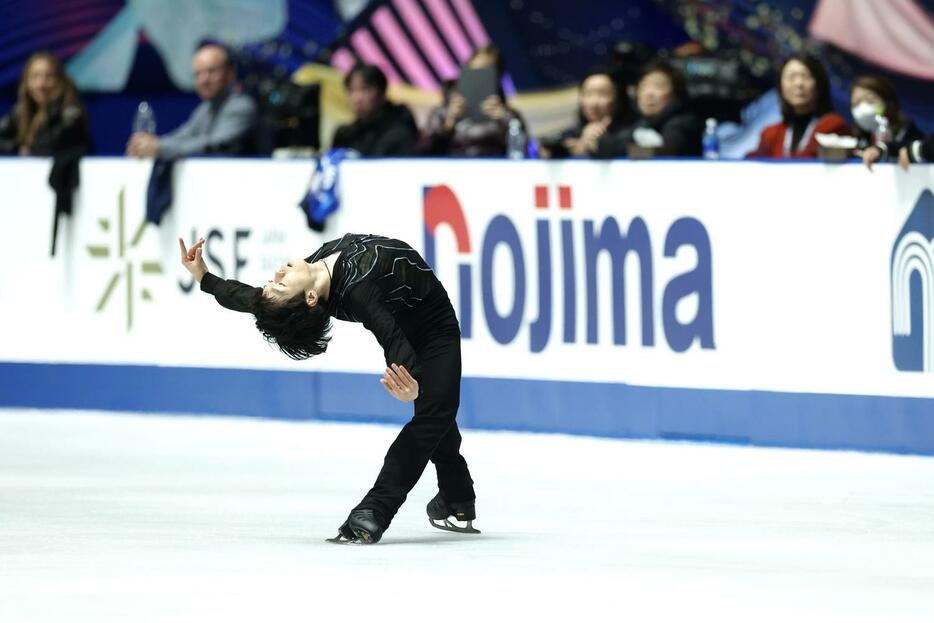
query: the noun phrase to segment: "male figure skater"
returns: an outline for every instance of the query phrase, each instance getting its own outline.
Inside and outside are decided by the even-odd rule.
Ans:
[[[390,447],[374,486],[351,512],[332,542],[377,543],[430,460],[436,466],[439,492],[426,507],[432,526],[457,532],[474,533],[475,495],[466,462],[459,452],[461,438],[455,419],[459,404],[461,367],[459,324],[445,290],[423,258],[405,242],[380,236],[347,234],[340,239],[329,241],[307,258],[293,260],[281,267],[264,287],[252,287],[234,280],[223,280],[210,273],[202,257],[203,237],[189,250],[180,238],[182,265],[200,282],[202,291],[214,295],[220,305],[236,311],[253,313],[258,330],[288,356],[299,361],[325,352],[329,341],[330,318],[361,323],[373,333],[385,352],[386,367],[381,382],[390,395],[404,402],[414,401],[414,418],[405,425]],[[450,521],[450,517],[466,522],[465,527]]]

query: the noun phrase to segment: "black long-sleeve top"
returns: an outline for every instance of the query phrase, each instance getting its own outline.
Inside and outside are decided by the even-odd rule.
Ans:
[[[431,294],[440,283],[423,258],[405,242],[377,235],[346,234],[341,238],[327,242],[304,261],[311,263],[340,252],[334,266],[328,299],[324,303],[330,316],[339,320],[362,323],[376,338],[383,349],[387,365],[393,363],[402,364],[417,380],[421,373],[410,337],[417,328],[413,326],[410,312]],[[262,294],[262,288],[247,285],[235,280],[223,280],[208,272],[201,281],[201,290],[213,295],[221,306],[240,312],[253,312],[257,300]]]

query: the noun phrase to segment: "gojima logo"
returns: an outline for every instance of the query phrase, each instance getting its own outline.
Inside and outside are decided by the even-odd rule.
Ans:
[[[118,200],[115,231],[111,231],[112,219],[102,218],[98,220],[98,225],[104,234],[115,235],[114,244],[88,245],[87,250],[91,257],[97,259],[116,259],[114,272],[111,276],[94,310],[99,313],[105,309],[120,285],[125,283],[125,295],[126,328],[127,332],[133,327],[134,311],[134,301],[137,293],[134,277],[136,266],[129,256],[128,250],[138,246],[145,231],[146,223],[144,219],[136,228],[131,238],[127,236],[125,212],[125,189],[121,188],[118,195]],[[163,270],[160,261],[141,261],[139,269],[142,274],[161,274]],[[152,301],[152,295],[145,287],[138,287],[138,296],[144,301]]]
[[[471,220],[454,191],[446,184],[423,188],[425,259],[437,269],[439,256],[434,233],[443,225],[454,233],[456,249],[445,249],[444,257],[456,260],[462,337],[469,340],[473,337],[474,311],[473,275],[480,271],[479,301],[489,334],[500,344],[512,343],[524,325],[529,327],[529,348],[532,353],[542,352],[556,333],[565,344],[578,342],[577,298],[584,297],[584,333],[587,344],[598,343],[599,297],[611,296],[612,343],[622,346],[634,340],[626,331],[626,283],[625,264],[628,257],[638,260],[637,310],[641,319],[641,335],[637,336],[643,347],[656,345],[656,320],[671,350],[682,353],[696,343],[701,349],[714,349],[712,269],[712,250],[708,233],[700,221],[685,216],[671,223],[664,238],[662,260],[675,257],[681,248],[690,247],[697,260],[694,267],[659,284],[653,238],[645,220],[637,216],[622,224],[611,214],[600,220],[574,217],[571,186],[534,186],[532,195],[536,214],[534,240],[524,239],[512,217],[502,214],[492,217],[478,238],[481,221]],[[497,308],[492,259],[500,247],[508,254],[514,293],[509,310],[504,314]],[[612,292],[598,292],[599,257],[608,256]],[[679,302],[692,296],[697,302],[693,318],[683,319],[675,312]],[[537,280],[538,301],[526,301],[528,278]],[[557,302],[562,308],[560,328],[553,313],[553,292],[560,292]],[[561,242],[553,250],[551,242],[553,226],[559,229]],[[656,317],[657,288],[661,287],[661,318]],[[584,284],[577,283],[578,262],[583,262]],[[557,195],[557,210],[552,210],[552,195]]]
[[[894,244],[891,261],[893,357],[896,368],[903,371],[934,372],[934,194],[926,189],[919,198],[907,219]]]

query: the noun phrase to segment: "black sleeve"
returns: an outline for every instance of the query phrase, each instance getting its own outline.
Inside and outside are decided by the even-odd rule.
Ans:
[[[54,153],[68,152],[77,153],[86,153],[90,151],[91,143],[88,121],[85,111],[79,106],[70,106],[63,111],[61,123],[51,129],[50,142]]]
[[[418,140],[418,134],[416,128],[405,125],[397,125],[392,127],[385,133],[380,142],[378,149],[379,155],[392,156],[405,156],[413,154]]]
[[[210,273],[206,273],[202,279],[200,289],[208,294],[212,294],[220,305],[234,311],[252,313],[259,298],[262,294],[262,288],[253,287],[235,280],[224,280]]]
[[[594,156],[598,158],[608,159],[624,157],[628,156],[628,147],[631,142],[632,144],[633,128],[629,127],[616,132],[606,132],[598,141],[597,146],[597,150]]]
[[[12,112],[0,118],[0,154],[12,154],[17,152],[16,125],[13,113]]]
[[[350,126],[346,124],[338,127],[335,131],[332,141],[331,148],[335,149],[340,148],[346,148],[351,147],[349,134]]]
[[[376,338],[383,349],[387,366],[394,363],[404,366],[416,380],[420,379],[421,372],[414,349],[401,329],[390,311],[381,301],[377,288],[371,284],[364,282],[354,287],[349,294],[354,315]]]
[[[664,141],[664,153],[677,156],[700,156],[702,152],[702,130],[698,119],[693,115],[676,115],[663,125],[661,133]]]
[[[539,144],[549,150],[553,159],[570,158],[570,152],[564,144],[564,141],[572,138],[579,139],[583,129],[573,128],[569,128],[561,132],[539,138]]]
[[[925,162],[934,162],[934,134],[921,141],[920,151],[921,155]]]
[[[909,121],[902,137],[900,141],[893,141],[895,144],[890,146],[891,153],[893,153],[895,158],[897,158],[898,152],[899,149],[910,145],[917,140],[923,140],[924,134],[917,125],[910,121]]]
[[[871,134],[868,138],[868,143],[867,148],[871,145],[877,147],[881,152],[881,160],[895,162],[898,158],[900,149],[904,147],[908,149],[910,159],[911,157],[911,147],[915,142],[923,139],[923,133],[913,122],[909,121],[900,140],[894,138],[891,141],[883,143],[874,143]]]
[[[374,148],[374,155],[397,156],[408,156],[414,154],[419,137],[419,131],[413,116],[406,106],[400,105],[396,108],[393,122],[388,126]]]

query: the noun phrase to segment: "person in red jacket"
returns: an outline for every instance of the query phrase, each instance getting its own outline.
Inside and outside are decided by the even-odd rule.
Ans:
[[[818,149],[816,135],[820,133],[850,135],[850,129],[846,121],[832,109],[828,76],[820,61],[810,54],[799,53],[785,60],[779,73],[779,89],[783,122],[766,127],[761,133],[759,146],[746,157],[783,158],[816,158]]]

